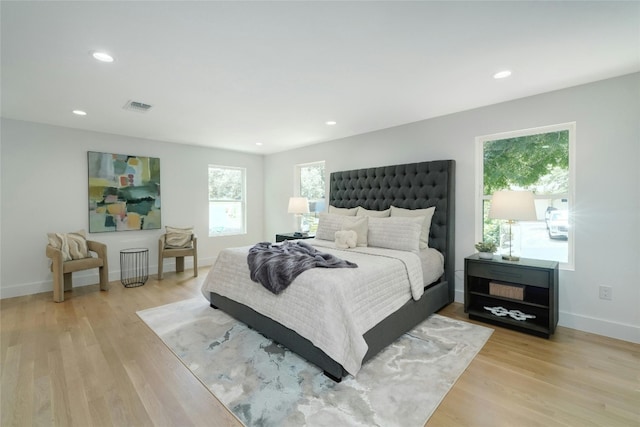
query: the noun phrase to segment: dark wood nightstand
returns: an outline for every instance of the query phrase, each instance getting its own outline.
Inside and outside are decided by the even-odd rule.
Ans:
[[[547,338],[554,333],[558,320],[558,290],[559,262],[521,258],[520,261],[506,261],[497,256],[489,260],[481,259],[476,254],[465,258],[465,276],[464,283],[465,297],[464,308],[471,319],[479,320]]]
[[[296,236],[294,232],[290,233],[284,233],[276,234],[276,242],[281,242],[286,240],[305,239],[310,239],[315,237],[315,236],[304,234],[304,232],[302,236]]]

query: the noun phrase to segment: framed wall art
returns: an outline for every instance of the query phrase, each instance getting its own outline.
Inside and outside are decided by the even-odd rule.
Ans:
[[[160,158],[96,152],[88,151],[89,225],[89,233],[157,229],[161,228],[160,177]]]

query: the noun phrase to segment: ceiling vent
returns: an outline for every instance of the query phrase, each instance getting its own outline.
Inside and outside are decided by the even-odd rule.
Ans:
[[[122,107],[126,110],[134,111],[144,113],[148,112],[152,107],[151,105],[136,101],[132,101],[130,100]]]

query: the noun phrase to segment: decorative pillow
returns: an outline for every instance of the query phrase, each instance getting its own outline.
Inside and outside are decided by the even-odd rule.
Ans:
[[[63,259],[65,261],[87,258],[90,257],[86,240],[86,234],[85,230],[78,230],[80,231],[69,233],[47,233],[49,244],[53,247],[61,250]]]
[[[351,208],[338,208],[331,205],[330,204],[328,212],[332,214],[334,214],[346,216],[356,216],[357,211],[359,207]]]
[[[373,217],[369,218],[368,237],[368,245],[378,247],[398,250],[418,252],[420,247],[420,240],[421,228],[424,221],[424,217],[393,217],[379,218]]]
[[[354,230],[357,234],[357,246],[364,247],[368,245],[367,241],[368,231],[368,217],[343,217],[342,230]]]
[[[345,217],[344,215],[333,214],[329,213],[320,213],[318,225],[315,236],[316,239],[329,240],[335,240],[335,232],[341,230],[343,221]]]
[[[192,246],[193,227],[181,228],[166,226],[165,247],[170,249],[183,248],[191,248]]]
[[[435,206],[430,208],[422,209],[417,209],[413,210],[395,207],[391,205],[391,217],[397,216],[400,217],[416,217],[420,216],[424,217],[424,223],[422,224],[422,228],[420,238],[420,248],[423,249],[428,248],[430,229],[432,218],[434,214],[435,210]]]
[[[356,232],[352,230],[341,230],[335,232],[335,244],[337,248],[345,249],[349,248],[353,248],[357,246],[357,242],[358,236]]]
[[[356,216],[379,217],[389,217],[390,215],[391,210],[390,209],[382,210],[383,211],[370,210],[360,207],[359,206],[357,211]]]

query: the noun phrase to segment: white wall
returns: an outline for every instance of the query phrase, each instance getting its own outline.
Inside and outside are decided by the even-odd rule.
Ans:
[[[576,159],[575,240],[576,254],[575,271],[560,271],[560,325],[640,343],[640,167],[640,73],[622,77],[311,146],[263,157],[228,151],[154,141],[3,119],[0,137],[0,297],[5,298],[51,290],[51,275],[44,252],[47,232],[87,228],[87,150],[152,156],[161,158],[162,214],[163,225],[194,225],[199,236],[199,252],[202,265],[210,264],[221,248],[248,245],[264,239],[273,240],[275,233],[294,230],[294,218],[286,213],[288,198],[294,192],[294,172],[296,164],[325,160],[327,172],[365,167],[450,158],[457,161],[456,234],[456,300],[462,301],[464,257],[474,252],[475,233],[474,222],[475,136],[575,121],[577,125]],[[207,167],[209,163],[245,167],[248,173],[248,234],[243,236],[208,238]],[[150,274],[157,271],[157,238],[162,230],[91,234],[92,238],[109,244],[110,280],[119,280],[119,250],[128,247],[148,247],[150,251]],[[598,285],[613,286],[613,301],[599,300]],[[73,284],[97,283],[97,274],[83,275],[77,272]]]
[[[194,226],[198,237],[199,265],[209,265],[223,247],[247,245],[263,239],[263,193],[261,184],[263,175],[263,156],[84,131],[20,121],[1,119],[1,202],[0,297],[5,298],[52,290],[52,278],[45,252],[46,232],[63,232],[81,229],[88,230],[87,172],[87,151],[94,151],[160,157],[161,166],[162,225]],[[208,238],[208,163],[242,167],[247,168],[248,234],[241,236]],[[108,244],[110,280],[119,280],[119,251],[124,248],[139,247],[149,248],[149,274],[157,273],[157,240],[163,230],[92,233],[88,238]],[[74,285],[97,283],[97,270],[74,273]],[[165,271],[175,271],[175,260],[166,259]],[[192,257],[185,259],[187,268],[192,267]]]
[[[293,229],[289,218],[281,214],[286,208],[287,199],[294,191],[294,165],[302,163],[325,160],[327,172],[439,159],[453,159],[457,161],[456,228],[456,301],[463,301],[463,258],[474,252],[475,232],[474,228],[475,140],[476,136],[576,121],[575,271],[560,271],[560,325],[640,343],[640,173],[640,73],[621,77],[459,113],[271,155],[265,158],[265,230],[268,236]],[[598,285],[613,286],[613,300],[599,300]]]

